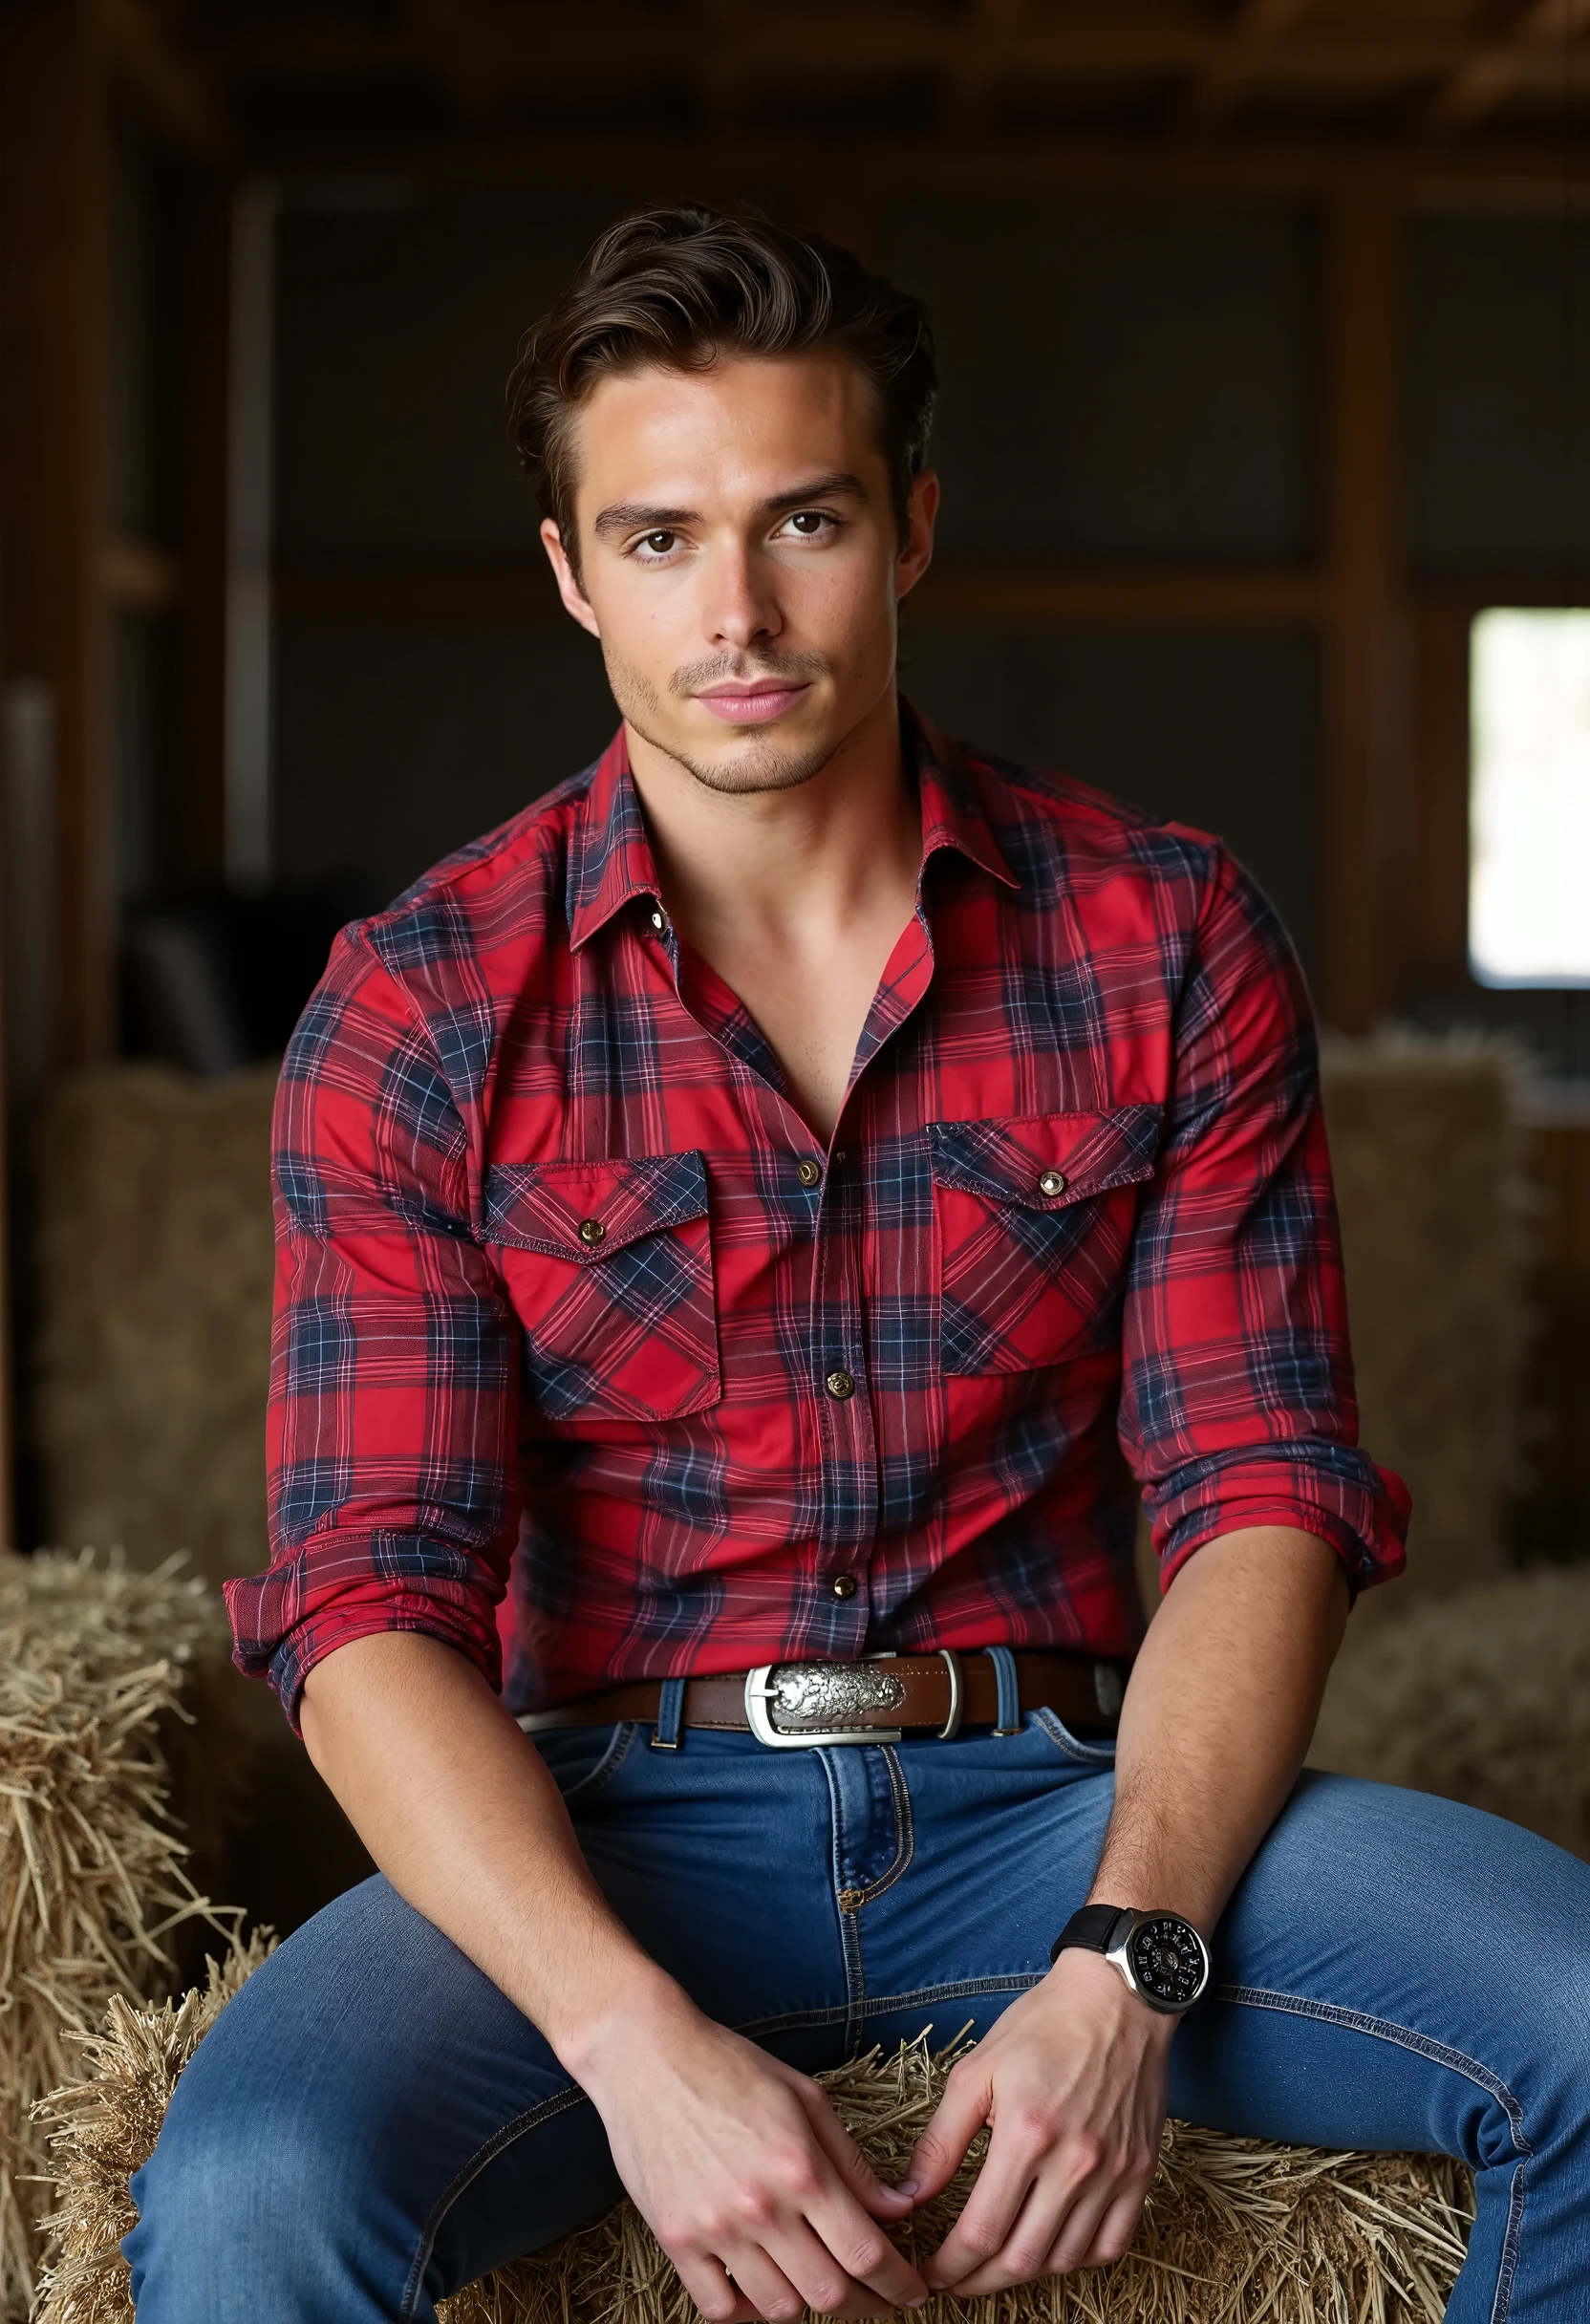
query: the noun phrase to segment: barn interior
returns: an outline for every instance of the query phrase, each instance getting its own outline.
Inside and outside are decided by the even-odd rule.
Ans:
[[[941,546],[902,633],[905,690],[949,729],[1222,834],[1270,892],[1306,963],[1322,1024],[1367,1438],[1418,1498],[1408,1581],[1357,1616],[1385,1670],[1433,1653],[1406,1625],[1443,1597],[1590,1560],[1590,932],[1573,940],[1573,881],[1590,866],[1590,674],[1571,665],[1567,790],[1481,790],[1486,622],[1521,616],[1524,646],[1590,600],[1590,12],[1570,0],[859,0],[776,12],[715,0],[0,0],[0,788],[8,1184],[2,1536],[18,1550],[119,1546],[143,1570],[183,1549],[210,1582],[262,1564],[270,1238],[265,1152],[273,1065],[335,930],[595,756],[615,721],[596,647],[561,613],[505,432],[503,388],[520,338],[605,222],[636,202],[747,203],[844,243],[929,301],[940,349]],[[253,1737],[217,1880],[283,1928],[357,1873],[356,1848],[263,1696],[239,1683],[225,1716]],[[1590,1659],[1559,1597],[1549,1619],[1575,1705],[1590,1704]],[[1533,1805],[1584,1845],[1580,1795]]]

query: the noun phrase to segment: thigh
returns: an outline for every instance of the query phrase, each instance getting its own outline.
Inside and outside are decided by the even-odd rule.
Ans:
[[[1536,2145],[1557,2135],[1564,2040],[1581,2058],[1590,2006],[1590,1867],[1515,1825],[1444,1799],[1336,1775],[1306,1773],[1241,1882],[1215,1935],[1215,1993],[1180,2030],[1173,2053],[1174,2098],[1194,2118],[1305,2143],[1442,2148],[1487,2160],[1475,2129],[1476,2107],[1492,2140],[1511,2148],[1527,2114]],[[1303,2063],[1328,2054],[1335,2063],[1327,2075]]]
[[[612,2200],[614,2180],[598,2120],[534,2028],[456,1947],[377,1877],[341,1897],[286,1942],[229,2003],[178,2083],[154,2156],[133,2184],[140,2222],[126,2245],[141,2318],[252,2316],[259,2299],[282,2316],[326,2313],[353,2318],[428,2314],[433,2297],[473,2273],[477,2247],[497,2259],[553,2238]],[[511,2229],[462,2197],[510,2146],[520,2157]]]

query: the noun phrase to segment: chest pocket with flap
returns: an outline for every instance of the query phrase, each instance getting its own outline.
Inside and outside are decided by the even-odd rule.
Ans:
[[[1152,1175],[1161,1124],[1161,1108],[1140,1104],[1108,1111],[931,1124],[928,1132],[933,1176],[941,1366],[948,1375],[1012,1374],[1064,1361],[1112,1327],[1136,1215],[1135,1185]]]
[[[485,1181],[485,1241],[497,1249],[499,1269],[524,1330],[528,1384],[540,1409],[552,1419],[667,1420],[704,1409],[720,1401],[721,1388],[704,1160],[699,1151],[603,1161],[491,1166]]]

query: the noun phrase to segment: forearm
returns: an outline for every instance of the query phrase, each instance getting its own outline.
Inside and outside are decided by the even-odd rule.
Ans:
[[[1349,1601],[1340,1562],[1327,1543],[1300,1531],[1276,1527],[1232,1533],[1205,1545],[1182,1568],[1151,1624],[1128,1690],[1118,1736],[1115,1805],[1091,1893],[1096,1902],[1175,1909],[1208,1933],[1294,1784],[1311,1737],[1328,1670],[1341,1641]]]
[[[379,1866],[401,1895],[462,1949],[543,2032],[567,2069],[579,2079],[606,2029],[620,2015],[691,2008],[677,1987],[653,1963],[607,1904],[584,1860],[559,1792],[539,1754],[475,1668],[444,1644],[423,1635],[394,1632],[354,1641],[315,1666],[304,1689],[301,1725],[310,1755]]]

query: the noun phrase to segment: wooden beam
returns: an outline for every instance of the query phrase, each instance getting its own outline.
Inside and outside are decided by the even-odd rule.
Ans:
[[[1366,1030],[1399,997],[1411,875],[1413,757],[1408,728],[1409,636],[1402,576],[1399,436],[1402,249],[1406,217],[1398,186],[1368,179],[1337,201],[1330,219],[1330,337],[1328,358],[1330,632],[1323,847],[1323,1009],[1328,1022],[1351,1033]]]
[[[1477,47],[1449,76],[1429,105],[1426,123],[1430,130],[1448,135],[1471,130],[1520,88],[1547,83],[1559,76],[1567,85],[1575,64],[1586,61],[1581,52],[1576,54],[1573,45],[1590,26],[1590,0],[1531,0],[1515,20],[1510,40]]]
[[[1123,12],[1084,21],[999,10],[961,20],[920,10],[789,11],[738,9],[720,22],[712,69],[731,67],[740,77],[775,74],[806,86],[842,74],[867,77],[969,71],[1014,80],[1122,79],[1214,73],[1235,54],[1231,32],[1192,17],[1132,18]],[[472,19],[471,35],[500,87],[547,86],[560,75],[611,80],[617,69],[636,80],[696,62],[676,20],[628,15],[606,34],[600,13],[563,11],[529,22],[505,11]],[[393,34],[362,31],[353,22],[296,17],[282,27],[254,12],[213,26],[215,67],[230,86],[265,77],[277,88],[426,71],[434,62],[434,51],[410,21]],[[1340,85],[1437,81],[1456,73],[1476,50],[1462,29],[1414,25],[1346,31],[1325,29],[1268,43],[1268,61],[1291,82]]]
[[[987,626],[1102,625],[1188,627],[1304,627],[1328,619],[1333,602],[1326,577],[1306,570],[974,570],[941,567],[932,570],[910,599],[910,618],[923,624]],[[274,602],[282,623],[301,627],[372,623],[419,627],[505,625],[566,619],[540,550],[518,557],[350,560],[328,558],[280,560],[273,580]]]

